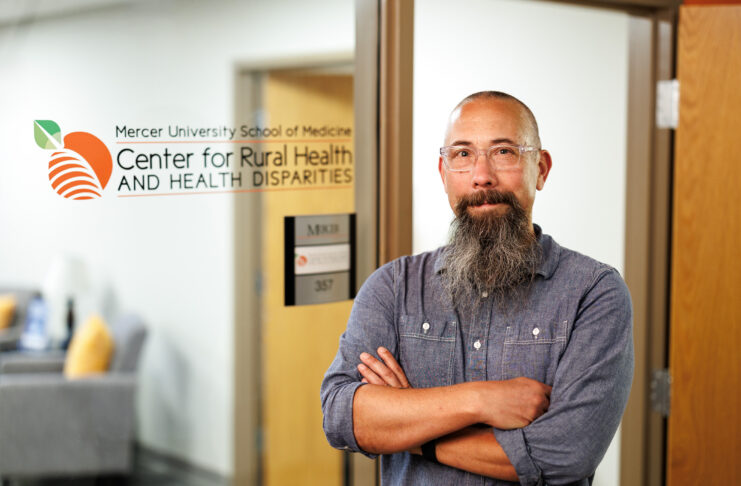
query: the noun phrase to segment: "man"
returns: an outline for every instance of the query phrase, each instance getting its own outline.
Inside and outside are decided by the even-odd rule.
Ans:
[[[369,455],[382,454],[381,471],[383,484],[510,484],[518,481],[523,485],[587,484],[603,456],[617,428],[626,403],[633,373],[632,314],[629,292],[615,269],[562,247],[531,222],[535,192],[543,188],[552,165],[550,153],[541,149],[537,124],[530,110],[516,98],[501,92],[479,92],[464,99],[451,113],[438,168],[455,217],[449,245],[429,253],[400,258],[381,267],[366,281],[357,296],[336,357],[325,376],[321,391],[325,433],[332,446]]]

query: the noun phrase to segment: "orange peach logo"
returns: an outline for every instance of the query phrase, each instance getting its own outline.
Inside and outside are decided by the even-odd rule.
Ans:
[[[92,134],[85,132],[73,132],[66,135],[62,142],[60,126],[52,120],[34,120],[34,138],[38,146],[46,150],[52,150],[48,168],[48,174],[51,186],[59,195],[69,199],[80,200],[100,198],[110,178],[113,165],[110,153],[104,143]]]

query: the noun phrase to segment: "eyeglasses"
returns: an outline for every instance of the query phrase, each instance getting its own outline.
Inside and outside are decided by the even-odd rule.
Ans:
[[[479,156],[485,153],[487,159],[493,166],[495,170],[512,170],[517,168],[521,159],[521,154],[541,150],[537,147],[506,144],[497,144],[489,147],[485,152],[470,146],[445,146],[440,148],[440,154],[447,169],[452,172],[463,172],[470,171],[474,166]]]

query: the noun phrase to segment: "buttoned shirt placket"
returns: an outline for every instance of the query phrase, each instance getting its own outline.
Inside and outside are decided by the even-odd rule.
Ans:
[[[462,341],[465,347],[464,352],[465,359],[464,368],[464,381],[483,381],[488,379],[487,366],[487,358],[489,351],[489,336],[492,317],[492,309],[493,299],[486,291],[480,295],[480,299],[471,318],[471,322],[463,322],[461,326],[462,330]],[[462,317],[466,319],[467,315]]]

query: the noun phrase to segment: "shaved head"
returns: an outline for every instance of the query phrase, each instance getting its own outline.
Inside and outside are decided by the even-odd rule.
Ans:
[[[530,108],[517,98],[509,94],[498,91],[481,91],[472,94],[461,100],[451,112],[446,130],[445,137],[447,144],[448,135],[452,123],[459,115],[462,108],[469,103],[477,101],[484,101],[488,100],[497,101],[504,101],[516,104],[520,109],[521,122],[527,137],[527,143],[537,148],[541,148],[538,125],[536,120]]]

